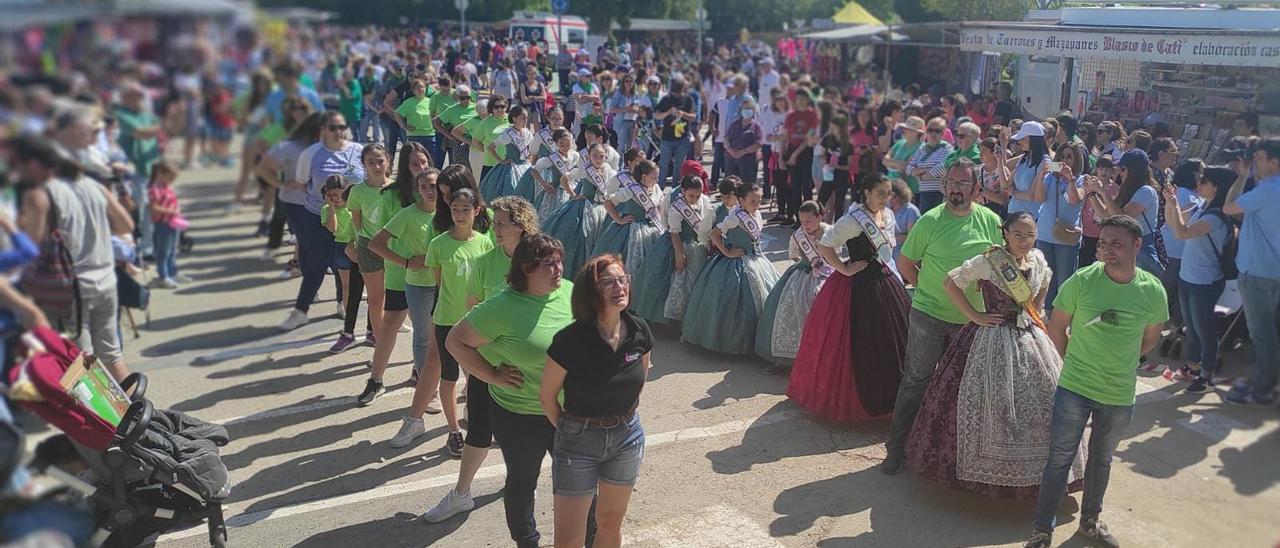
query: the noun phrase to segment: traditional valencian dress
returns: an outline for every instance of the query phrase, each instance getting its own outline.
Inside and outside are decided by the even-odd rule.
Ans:
[[[757,329],[755,347],[756,354],[771,362],[783,365],[791,365],[797,355],[806,318],[821,287],[834,270],[820,255],[818,249],[818,240],[800,228],[794,231],[789,241],[788,256],[796,262],[786,270],[771,292],[766,302]],[[831,226],[823,223],[821,236]]]
[[[573,278],[589,257],[607,214],[602,202],[616,192],[617,179],[615,171],[607,163],[597,168],[589,162],[583,162],[580,166],[569,173],[569,178],[575,182],[578,197],[563,204],[542,221],[542,228],[544,232],[560,240],[564,248],[563,266],[567,277]]]
[[[715,256],[700,273],[694,285],[682,326],[682,340],[713,351],[738,355],[750,354],[754,351],[756,328],[768,295],[778,281],[778,275],[772,264],[761,252],[761,236],[763,221],[759,213],[750,213],[736,206],[717,227],[721,232],[726,248],[744,250],[746,254],[742,257]]]
[[[650,323],[663,323],[682,320],[694,281],[707,263],[709,234],[714,225],[713,209],[709,199],[704,194],[693,204],[687,203],[679,192],[669,195],[670,202],[666,215],[667,233],[656,240],[647,252],[637,280],[633,280],[632,307],[635,313]],[[675,251],[670,234],[676,234],[680,239],[686,261],[684,270],[675,272]]]
[[[635,220],[626,224],[616,224],[610,216],[605,218],[592,249],[591,256],[610,253],[622,256],[626,272],[633,277],[633,283],[645,261],[646,252],[657,239],[666,236],[664,192],[656,185],[647,188],[627,172],[617,174],[617,189],[610,197],[619,216],[630,216]]]
[[[480,182],[480,192],[486,201],[490,202],[499,197],[515,194],[519,182],[529,168],[530,147],[534,135],[530,129],[521,129],[511,126],[495,139],[496,148],[504,152],[503,159],[512,163],[500,162],[489,170]]]
[[[562,155],[557,151],[553,151],[547,156],[537,161],[531,169],[539,172],[545,182],[553,187],[554,191],[548,191],[534,182],[534,197],[531,203],[535,208],[540,219],[546,219],[561,205],[567,201],[567,194],[561,185],[561,176],[569,174],[582,165],[583,161],[577,151],[570,150],[566,155]]]
[[[891,268],[895,223],[892,211],[885,209],[875,215],[856,203],[822,237],[820,244],[833,249],[845,244],[849,255],[848,264],[866,260],[868,266],[850,278],[836,272],[827,279],[816,298],[804,326],[800,346],[794,362],[786,395],[798,404],[823,419],[845,422],[885,417],[892,412],[905,359],[908,318],[910,303],[902,283]]]
[[[968,323],[957,334],[933,376],[907,442],[908,465],[920,476],[985,496],[1022,499],[1035,498],[1050,449],[1050,425],[1056,388],[1062,363],[1038,316],[1031,313],[1035,297],[1049,282],[1052,274],[1041,252],[1033,249],[1026,258],[1026,267],[1019,270],[1013,257],[1001,247],[996,247],[969,260],[948,274],[961,289],[977,282],[988,312],[1002,315],[1007,323],[992,328]],[[1084,449],[1072,465],[1070,489],[1078,490],[1082,485]]]
[[[549,156],[556,151],[556,146],[552,138],[553,128],[545,127],[532,135],[530,147],[536,155],[535,163]],[[537,197],[542,191],[533,176],[532,167],[524,172],[517,183],[514,194],[524,198],[534,205]]]

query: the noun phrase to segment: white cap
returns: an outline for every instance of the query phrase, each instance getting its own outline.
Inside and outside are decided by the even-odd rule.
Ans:
[[[1029,121],[1023,123],[1018,132],[1011,137],[1012,140],[1017,141],[1029,136],[1037,136],[1041,137],[1045,136],[1045,128],[1041,123],[1033,121]]]

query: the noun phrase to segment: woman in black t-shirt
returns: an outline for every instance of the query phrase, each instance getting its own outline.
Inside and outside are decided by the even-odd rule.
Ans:
[[[556,427],[552,465],[556,546],[580,546],[585,542],[588,516],[596,493],[596,545],[615,546],[621,545],[621,525],[640,466],[646,439],[636,411],[650,362],[653,338],[647,323],[627,310],[632,283],[620,257],[608,253],[589,260],[574,281],[572,300],[574,323],[557,333],[547,351],[548,357],[541,384],[540,400],[548,418]],[[563,388],[563,408],[557,398]]]

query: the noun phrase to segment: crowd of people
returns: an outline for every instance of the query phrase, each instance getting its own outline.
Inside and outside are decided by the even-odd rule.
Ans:
[[[157,288],[179,287],[179,244],[187,224],[174,183],[193,162],[193,144],[209,140],[208,162],[230,159],[228,130],[244,134],[234,208],[258,201],[268,260],[286,245],[286,226],[296,246],[282,276],[300,278],[295,302],[279,328],[289,331],[309,323],[319,290],[332,275],[344,324],[329,352],[373,346],[369,374],[354,400],[364,407],[383,394],[388,363],[409,318],[415,395],[389,446],[406,448],[428,432],[426,415],[444,414],[444,450],[462,462],[456,484],[423,519],[434,524],[474,507],[472,480],[495,444],[508,470],[503,497],[510,536],[520,547],[539,544],[533,498],[544,454],[552,455],[556,546],[618,546],[645,439],[637,409],[659,323],[686,343],[729,355],[757,355],[788,380],[787,397],[816,416],[835,421],[890,420],[885,473],[909,468],[923,477],[987,496],[1038,499],[1031,547],[1049,546],[1059,503],[1067,491],[1084,490],[1079,529],[1096,542],[1119,545],[1099,518],[1113,454],[1133,413],[1138,365],[1155,351],[1186,350],[1172,374],[1196,394],[1214,389],[1221,362],[1214,309],[1229,279],[1238,282],[1254,351],[1252,372],[1222,393],[1227,403],[1273,406],[1280,358],[1280,139],[1259,136],[1256,115],[1241,115],[1233,139],[1212,161],[1182,157],[1167,128],[1084,122],[1069,111],[1041,121],[1021,114],[1006,82],[979,97],[908,86],[883,95],[826,86],[760,44],[722,47],[699,60],[668,44],[618,42],[576,55],[490,35],[356,29],[294,44],[290,55],[258,61],[238,99],[231,84],[192,68],[175,71],[174,98],[188,136],[181,165],[162,160],[163,124],[140,81],[128,78],[101,96],[72,90],[55,109],[44,89],[31,88],[2,115],[16,127],[7,151],[17,184],[0,222],[13,240],[0,265],[65,272],[0,280],[9,325],[54,325],[73,333],[121,379],[125,375],[117,313],[144,257],[154,262]],[[786,238],[788,266],[781,274],[763,253],[768,226]],[[363,294],[366,306],[363,339],[356,335]],[[56,289],[75,287],[73,303]]]

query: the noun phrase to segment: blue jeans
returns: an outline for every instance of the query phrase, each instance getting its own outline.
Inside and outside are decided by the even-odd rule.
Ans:
[[[589,427],[582,421],[561,415],[557,424],[552,460],[553,494],[579,497],[595,494],[599,482],[623,486],[634,485],[638,477],[645,446],[645,434],[638,412],[626,423],[621,423],[611,428],[596,426]]]
[[[403,131],[398,124],[393,121],[380,117],[379,119],[384,137],[384,145],[388,151],[389,159],[394,162],[397,144],[404,139]]]
[[[1137,260],[1137,266],[1158,277],[1163,276],[1166,267],[1160,263],[1155,244],[1155,235],[1153,233],[1142,236],[1142,245],[1138,251]]]
[[[756,154],[749,154],[737,159],[729,158],[725,158],[725,175],[736,175],[745,183],[755,183],[757,179],[758,165]],[[711,179],[717,182],[718,179]]]
[[[1053,301],[1056,296],[1059,286],[1076,271],[1079,254],[1078,246],[1053,243],[1042,240],[1036,240],[1036,246],[1043,254],[1052,272],[1045,305],[1046,310],[1051,310]]]
[[[726,157],[723,142],[713,142],[713,159],[710,174],[710,180],[714,184],[718,184],[722,170],[725,170]]]
[[[886,444],[887,459],[904,459],[907,438],[921,405],[926,391],[939,361],[964,325],[950,323],[913,308],[909,313],[907,348],[901,382],[898,389],[891,424],[891,432]]]
[[[1181,310],[1186,329],[1185,341],[1186,358],[1189,363],[1197,363],[1201,365],[1201,377],[1211,380],[1217,364],[1218,343],[1214,310],[1217,302],[1225,289],[1225,279],[1221,279],[1211,284],[1205,285],[1191,283],[1184,280],[1179,281],[1178,292]]]
[[[430,341],[430,335],[433,330],[429,328],[436,301],[437,288],[417,286],[405,283],[405,292],[410,319],[413,327],[412,339],[413,370],[420,373],[426,362]]]
[[[444,154],[443,150],[439,145],[438,136],[410,136],[406,137],[407,141],[420,144],[427,150],[431,160],[432,166],[438,169],[443,169]]]
[[[617,135],[617,141],[618,145],[616,148],[620,154],[624,154],[634,146],[636,122],[623,120],[615,125],[614,129]]]
[[[1055,394],[1051,424],[1049,456],[1042,476],[1034,522],[1036,530],[1051,532],[1054,526],[1057,512],[1066,493],[1070,469],[1075,458],[1086,427],[1091,418],[1092,432],[1088,447],[1080,521],[1095,518],[1101,513],[1103,500],[1109,479],[1112,457],[1132,418],[1134,406],[1104,405],[1059,386]]]
[[[297,240],[299,265],[302,272],[302,280],[295,303],[295,309],[306,313],[324,282],[325,274],[333,259],[335,237],[321,223],[320,216],[307,210],[302,204],[281,203],[276,206],[283,206],[291,229]]]
[[[942,192],[936,191],[921,191],[918,195],[918,206],[921,214],[926,213],[933,208],[941,205],[945,202]]]
[[[155,224],[152,220],[149,211],[148,177],[139,175],[130,179],[130,190],[138,211],[139,220],[137,224],[138,236],[138,251],[141,256],[152,255],[154,251],[153,247],[154,237],[154,228]]]
[[[1238,286],[1244,305],[1244,309],[1254,349],[1254,369],[1251,386],[1255,394],[1264,397],[1268,397],[1277,384],[1277,374],[1280,367],[1280,326],[1277,321],[1278,311],[1280,307],[1280,279],[1256,277],[1241,273],[1238,280]]]
[[[377,114],[368,114],[361,117],[356,136],[356,140],[361,143],[379,142],[383,140],[382,127]]]
[[[659,174],[658,185],[663,188],[669,188],[667,181],[668,174],[674,178],[673,186],[678,186],[680,168],[690,154],[691,144],[687,139],[670,141],[666,140],[661,141],[659,160]]]
[[[154,227],[154,246],[157,274],[162,279],[172,279],[177,273],[176,258],[180,233],[165,223],[157,223]]]

